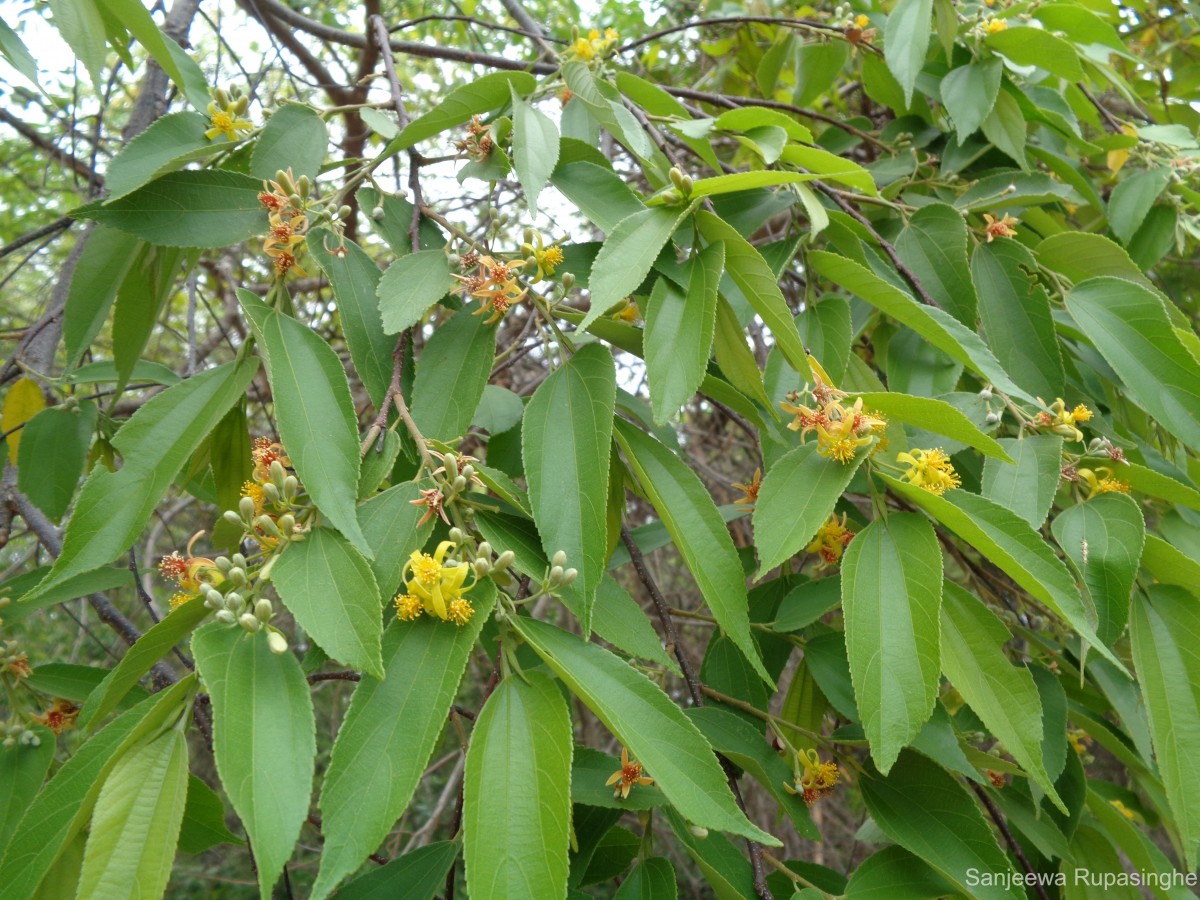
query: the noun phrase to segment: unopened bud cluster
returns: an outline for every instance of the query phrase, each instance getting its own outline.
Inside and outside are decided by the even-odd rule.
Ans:
[[[3,738],[2,745],[5,749],[14,747],[18,745],[36,747],[40,745],[40,739],[37,734],[19,722],[14,722],[2,727]]]

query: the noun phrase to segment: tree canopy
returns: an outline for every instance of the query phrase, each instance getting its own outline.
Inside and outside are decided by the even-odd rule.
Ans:
[[[283,0],[49,0],[0,3],[0,331],[0,884],[12,897],[666,898],[981,897],[1191,896],[1200,849],[1200,141],[1200,12],[1192,2],[874,0],[855,5],[521,2],[289,4]]]

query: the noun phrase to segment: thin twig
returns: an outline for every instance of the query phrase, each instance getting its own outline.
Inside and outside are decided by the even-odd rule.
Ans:
[[[1010,849],[1020,862],[1026,873],[1030,876],[1029,881],[1034,885],[1040,900],[1050,900],[1045,888],[1035,876],[1035,871],[1023,849],[1014,837],[998,807],[983,787],[973,782],[968,782],[985,807],[1001,833]]]

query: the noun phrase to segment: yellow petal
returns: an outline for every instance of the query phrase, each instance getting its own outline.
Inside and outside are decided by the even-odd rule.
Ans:
[[[10,462],[15,466],[18,461],[18,451],[23,429],[18,429],[46,407],[44,396],[40,387],[34,379],[23,377],[14,383],[6,396],[0,416],[0,432],[9,432],[7,442]]]

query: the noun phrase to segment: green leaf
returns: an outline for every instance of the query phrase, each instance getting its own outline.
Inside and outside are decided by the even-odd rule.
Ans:
[[[47,663],[38,666],[25,682],[27,686],[43,693],[80,703],[84,703],[98,685],[110,674],[111,670],[105,668],[66,663]],[[148,693],[140,685],[131,689],[125,701],[117,706],[123,711],[147,697]]]
[[[1007,462],[1012,461],[1002,444],[981,431],[971,419],[952,404],[940,399],[914,396],[895,392],[868,392],[854,395],[862,398],[865,409],[878,412],[890,419],[916,426],[925,431],[941,435],[976,449],[987,456]]]
[[[10,65],[33,84],[38,84],[37,66],[36,62],[15,31],[2,20],[0,20],[0,52]]]
[[[794,781],[794,774],[788,763],[764,739],[761,729],[752,725],[735,713],[719,706],[691,707],[685,713],[716,751],[735,765],[747,772],[767,790],[793,823],[801,837],[816,841],[820,836],[812,821],[807,806],[799,795],[788,791],[786,787]]]
[[[334,253],[326,249],[333,235],[327,229],[313,229],[308,236],[307,247],[314,260],[329,280],[337,305],[339,317],[354,366],[374,405],[379,407],[390,383],[393,366],[392,351],[396,341],[385,334],[377,293],[381,275],[378,266],[363,249],[351,241],[344,241],[341,252]]]
[[[1003,72],[1002,62],[995,58],[956,67],[944,76],[940,85],[940,96],[953,122],[959,146],[974,133],[991,112],[997,99]]]
[[[229,831],[225,824],[226,810],[221,798],[205,782],[193,775],[189,775],[185,808],[179,836],[179,850],[185,853],[197,854],[223,843],[243,844],[238,836]]]
[[[125,653],[117,665],[89,695],[83,706],[77,725],[82,730],[100,722],[117,707],[120,702],[147,672],[201,622],[211,611],[200,597],[196,597],[170,613],[141,636]]]
[[[1012,665],[1002,648],[1013,635],[981,601],[948,580],[945,585],[941,618],[943,672],[973,711],[1053,802],[1066,811],[1045,768],[1043,753],[1043,707],[1037,686],[1029,669]]]
[[[566,895],[571,808],[570,793],[572,734],[570,711],[555,682],[545,674],[532,672],[504,679],[487,700],[475,724],[467,754],[464,781],[463,829],[467,884],[472,896],[502,898]]]
[[[67,369],[75,365],[100,331],[116,298],[117,291],[144,245],[133,236],[115,228],[99,225],[92,229],[72,275],[64,312],[63,337],[67,355]]]
[[[941,496],[882,475],[891,489],[932,516],[1005,572],[1020,586],[1062,618],[1111,662],[1124,672],[1124,667],[1114,654],[1096,636],[1073,578],[1039,533],[1015,513],[983,497],[961,490],[955,490]]]
[[[186,801],[188,764],[188,749],[185,735],[181,727],[175,727],[123,754],[113,767],[98,795],[87,841],[79,884],[79,896],[106,897],[126,897],[161,896],[166,889],[171,872]]]
[[[304,324],[269,307],[247,290],[239,290],[239,298],[261,344],[269,378],[280,436],[297,476],[323,515],[369,559],[373,553],[360,529],[355,511],[360,462],[355,410],[343,367],[334,349]]]
[[[324,120],[310,107],[296,103],[285,103],[274,110],[255,143],[250,165],[250,175],[259,180],[274,179],[279,170],[290,170],[297,180],[302,177],[315,179],[325,159],[329,138]]]
[[[560,141],[557,127],[551,119],[531,104],[520,99],[513,91],[513,154],[514,164],[531,212],[536,214],[538,197],[548,181],[558,162]]]
[[[718,297],[715,337],[713,350],[716,361],[722,373],[734,387],[764,407],[770,407],[770,399],[767,395],[763,383],[763,376],[753,351],[746,343],[746,335],[731,306],[724,297]]]
[[[55,0],[50,5],[53,24],[74,54],[87,70],[95,89],[99,92],[104,84],[103,72],[106,66],[107,51],[104,20],[94,0],[80,0],[76,3],[65,0]]]
[[[1123,632],[1128,618],[1130,596],[1139,566],[1146,533],[1141,510],[1130,497],[1117,493],[1106,493],[1061,512],[1052,523],[1052,530],[1056,540],[1081,574],[1098,616],[1097,634],[1105,643],[1114,644]]]
[[[541,383],[528,403],[522,426],[522,448],[532,512],[548,558],[561,549],[567,554],[568,565],[577,569],[580,576],[572,587],[578,598],[583,635],[590,634],[593,593],[605,571],[608,546],[606,516],[612,427],[616,390],[616,371],[610,350],[597,343],[585,346]]]
[[[446,253],[439,249],[431,249],[400,257],[390,265],[378,282],[378,307],[382,318],[383,330],[390,334],[398,333],[420,322],[426,311],[448,293],[455,283],[451,273]]]
[[[1025,900],[1023,890],[1006,886],[1017,877],[1008,859],[998,846],[990,828],[967,790],[951,775],[919,754],[909,751],[903,754],[886,778],[864,778],[860,785],[867,810],[885,835],[931,866],[955,885],[964,895],[983,900]],[[996,876],[994,884],[968,884],[968,872],[986,873]]]
[[[707,197],[787,184],[803,183],[825,177],[832,177],[831,173],[802,173],[772,170],[757,170],[713,176],[695,181],[690,197]],[[845,175],[854,174],[859,170],[851,163],[845,160]]]
[[[447,873],[458,855],[460,845],[452,841],[443,841],[427,845],[395,859],[381,868],[373,870],[349,883],[335,894],[337,900],[431,900],[444,885]]]
[[[917,332],[931,344],[991,382],[996,388],[1016,398],[1034,402],[1034,398],[1015,384],[980,338],[943,310],[920,304],[908,293],[897,288],[853,260],[825,251],[810,251],[806,259],[816,272],[853,292],[881,311]]]
[[[659,207],[640,210],[621,220],[612,230],[593,263],[589,284],[591,294],[590,308],[579,327],[584,329],[637,288],[649,273],[655,260],[678,226],[684,214],[680,209]]]
[[[667,278],[658,278],[645,311],[644,350],[654,419],[657,424],[665,423],[697,391],[705,376],[715,330],[718,285],[724,264],[724,244],[717,242],[695,253],[690,260],[686,295]]]
[[[449,319],[438,326],[425,346],[417,364],[411,403],[412,416],[424,437],[450,442],[466,433],[477,410],[494,361],[496,329],[466,309],[462,309]]]
[[[659,442],[621,420],[617,420],[614,433],[634,474],[666,527],[718,623],[768,684],[774,683],[762,662],[758,649],[750,633],[747,595],[741,564],[725,523],[699,478],[673,453]]]
[[[976,311],[976,295],[967,258],[967,228],[962,214],[947,204],[933,203],[919,209],[911,218],[907,226],[896,240],[896,249],[901,258],[941,307],[969,327],[974,326]]]
[[[508,103],[513,93],[524,96],[532,92],[538,83],[533,75],[523,72],[495,72],[475,79],[468,83],[451,91],[429,112],[412,121],[384,151],[384,155],[391,155],[455,126],[469,121],[472,116],[496,109]]]
[[[954,893],[954,886],[919,858],[902,847],[894,845],[878,851],[865,859],[852,874],[845,892],[845,900],[934,900]]]
[[[985,460],[982,479],[982,495],[987,498],[1015,512],[1035,529],[1040,528],[1050,510],[1060,480],[1062,437],[1051,434],[1041,434],[1017,439],[1003,438],[1000,442],[1012,458],[1012,464],[1007,464],[994,459]]]
[[[1037,66],[1068,81],[1077,82],[1085,77],[1075,48],[1068,42],[1044,29],[1028,26],[1018,26],[987,34],[986,41],[987,45],[1017,64],[1024,66]]]
[[[738,834],[771,846],[779,846],[778,840],[751,824],[737,807],[715,755],[697,729],[665,694],[641,673],[602,647],[545,623],[522,617],[512,619],[513,625],[559,678],[579,697],[643,766],[677,810],[690,821],[699,826]]]
[[[64,536],[63,549],[50,574],[21,600],[33,603],[70,579],[111,562],[137,539],[178,472],[207,435],[244,393],[258,366],[254,358],[208,370],[166,390],[149,400],[120,428],[112,442],[124,461],[117,473],[98,465],[84,484]]]
[[[621,177],[610,169],[588,161],[577,161],[557,167],[551,178],[553,185],[573,203],[585,217],[603,231],[611,235],[618,224],[630,216],[645,209],[643,203]]]
[[[39,885],[60,858],[70,850],[69,845],[87,823],[104,781],[127,749],[146,737],[162,729],[169,717],[177,717],[182,713],[185,697],[195,689],[195,678],[190,676],[141,703],[111,723],[77,750],[42,789],[19,822],[0,862],[0,881],[6,893],[16,897],[33,897]]]
[[[85,400],[69,409],[61,406],[44,409],[24,425],[18,455],[18,486],[33,504],[55,521],[62,518],[74,497],[96,426],[98,409],[94,402]]]
[[[1016,162],[1022,169],[1026,168],[1025,149],[1027,136],[1025,119],[1017,102],[1011,95],[1001,90],[997,95],[992,110],[981,124],[982,132],[989,142]]]
[[[358,190],[356,196],[362,209],[373,211],[370,220],[372,228],[382,237],[397,256],[403,256],[412,252],[411,230],[413,215],[413,204],[403,197],[391,194],[382,194],[373,187],[363,187]],[[418,248],[440,248],[446,245],[445,235],[433,220],[422,215],[418,231]],[[383,210],[380,218],[375,218],[375,210]]]
[[[206,78],[199,65],[170,37],[163,32],[154,21],[149,10],[138,0],[104,0],[105,10],[119,21],[161,67],[195,109],[204,109],[209,100],[209,91]]]
[[[791,165],[799,166],[808,172],[823,178],[840,182],[872,196],[878,196],[879,191],[870,172],[852,161],[821,148],[792,143],[784,147],[781,157],[782,161]]]
[[[1159,769],[1189,870],[1194,869],[1200,849],[1200,655],[1200,610],[1193,595],[1175,586],[1151,585],[1146,594],[1136,599],[1131,608],[1131,639],[1134,663],[1147,708],[1152,741]]]
[[[383,638],[384,679],[363,677],[355,691],[333,748],[320,799],[325,845],[313,897],[325,897],[343,877],[353,872],[381,844],[411,800],[440,737],[466,667],[469,654],[490,614],[494,593],[487,581],[471,595],[477,610],[468,625],[459,627],[424,616],[410,622],[392,621]]]
[[[988,344],[1006,371],[1014,373],[1013,379],[1033,395],[1049,398],[1063,396],[1065,375],[1048,296],[1036,279],[1036,260],[1026,248],[1012,240],[1001,240],[990,244],[980,243],[972,256],[971,272],[978,290],[979,306]]]
[[[801,551],[810,541],[830,514],[867,454],[860,454],[847,465],[817,453],[817,444],[813,442],[792,449],[769,468],[760,488],[752,519],[756,546],[760,562],[756,579],[761,579],[769,571]]]
[[[1065,295],[1067,308],[1078,325],[1120,377],[1135,403],[1147,411],[1166,429],[1193,451],[1200,452],[1200,365],[1174,333],[1162,300],[1148,289],[1120,278],[1099,277],[1079,283]]]
[[[217,508],[221,510],[233,510],[238,508],[245,482],[251,478],[253,470],[252,446],[244,403],[238,403],[224,416],[212,433],[208,445],[208,453],[217,502]],[[213,546],[233,550],[241,541],[243,532],[240,524],[235,525],[220,517],[214,526],[211,541]]]
[[[367,560],[335,530],[322,527],[310,530],[303,541],[292,543],[277,561],[272,572],[272,579],[281,599],[298,623],[331,658],[378,678],[383,676],[380,648],[381,633],[380,610],[382,603],[379,588]]]
[[[417,525],[426,509],[413,505],[411,501],[420,499],[418,483],[407,482],[395,486],[371,498],[358,507],[358,516],[361,528],[375,557],[370,562],[382,597],[387,600],[394,596],[402,581],[402,570],[411,552],[422,547],[433,527],[432,521]]]
[[[810,371],[802,342],[797,331],[793,318],[779,287],[777,276],[757,250],[729,224],[711,213],[700,211],[695,216],[697,230],[710,243],[723,242],[725,246],[725,267],[728,275],[769,329],[781,351],[795,370],[806,376]]]
[[[915,84],[924,64],[932,29],[932,0],[900,0],[888,16],[884,32],[885,55],[888,68],[902,87],[906,106],[911,104]]]
[[[1103,235],[1071,231],[1065,231],[1047,237],[1038,244],[1035,251],[1039,263],[1077,283],[1093,277],[1108,275],[1122,277],[1147,287],[1154,287],[1121,246]]]
[[[1109,199],[1107,212],[1110,230],[1125,246],[1130,244],[1157,199],[1170,181],[1171,173],[1167,166],[1135,172],[1122,180],[1114,189]]]
[[[27,810],[40,788],[54,758],[56,745],[55,736],[47,729],[33,724],[30,729],[40,738],[37,745],[16,744],[10,747],[0,748],[0,849],[7,845],[19,821]]]
[[[208,140],[204,134],[209,126],[208,118],[196,112],[182,111],[164,116],[124,146],[109,164],[105,174],[106,204],[128,194],[157,177],[180,168],[188,162],[210,156],[223,149],[222,145]]]
[[[1180,551],[1171,544],[1151,533],[1147,533],[1141,563],[1159,582],[1186,587],[1200,598],[1200,590],[1195,586],[1200,585],[1200,563]]]
[[[250,635],[240,627],[214,622],[197,631],[191,642],[194,658],[209,693],[213,710],[213,744],[218,774],[227,795],[245,827],[254,851],[261,898],[267,900],[292,851],[308,812],[314,772],[315,724],[309,685],[294,654],[275,654],[269,649],[266,629]]]
[[[71,211],[73,217],[91,220],[131,234],[157,246],[204,248],[229,246],[250,239],[264,229],[263,210],[257,198],[262,183],[250,177],[230,171],[204,169],[174,172],[163,176],[110,203],[95,202]]]
[[[116,383],[124,380],[172,386],[181,382],[182,378],[164,364],[142,359],[135,361],[130,371],[124,376],[118,373],[116,363],[111,360],[100,360],[80,366],[69,375],[71,384]]]
[[[912,741],[931,714],[938,692],[940,664],[938,613],[941,605],[942,553],[932,526],[917,514],[895,513],[873,522],[850,542],[842,562],[842,601],[848,657],[857,704],[876,767],[886,775],[904,747]]]
[[[614,900],[676,900],[677,896],[676,876],[673,866],[667,858],[655,856],[642,859],[623,881],[614,896]]]

